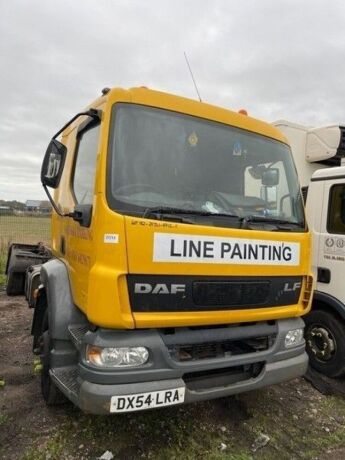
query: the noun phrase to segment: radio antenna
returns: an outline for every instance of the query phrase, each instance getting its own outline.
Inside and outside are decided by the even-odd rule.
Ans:
[[[185,59],[189,70],[191,75],[192,80],[194,84],[195,88],[196,91],[200,102],[202,102],[199,91],[191,69],[186,52],[184,52]]]

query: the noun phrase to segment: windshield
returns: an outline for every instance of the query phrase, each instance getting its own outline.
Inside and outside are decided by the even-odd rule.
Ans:
[[[185,210],[189,213],[217,215],[231,214],[242,218],[257,216],[262,218],[282,220],[303,225],[304,221],[303,207],[296,172],[288,146],[282,143],[260,135],[228,125],[156,108],[131,104],[115,104],[113,110],[108,169],[107,194],[109,205],[117,212],[148,216],[148,211],[161,209]]]

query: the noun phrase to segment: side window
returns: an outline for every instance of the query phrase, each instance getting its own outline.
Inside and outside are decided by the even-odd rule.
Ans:
[[[301,191],[303,199],[304,204],[306,204],[308,192],[308,186],[303,186],[302,188],[301,186]]]
[[[77,200],[78,204],[92,204],[93,200],[94,186],[95,178],[96,160],[98,149],[98,145],[100,125],[98,124],[87,128],[79,133],[77,139],[77,146],[75,167],[73,181],[73,188],[76,200]]]
[[[328,214],[327,230],[329,233],[340,234],[345,234],[345,185],[343,184],[332,185],[330,192]]]

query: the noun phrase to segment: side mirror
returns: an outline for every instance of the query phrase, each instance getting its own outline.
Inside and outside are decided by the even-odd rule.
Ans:
[[[43,185],[53,188],[57,188],[59,185],[65,161],[67,150],[65,146],[62,143],[55,139],[52,139],[47,148],[42,165],[41,172],[41,181]]]
[[[279,169],[277,168],[269,168],[262,172],[261,181],[263,186],[271,187],[276,186],[279,184]]]

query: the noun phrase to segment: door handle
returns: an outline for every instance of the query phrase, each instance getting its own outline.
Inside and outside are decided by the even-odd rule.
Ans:
[[[330,283],[331,279],[331,271],[327,268],[318,267],[317,270],[317,281],[322,283],[326,283],[326,284]]]

